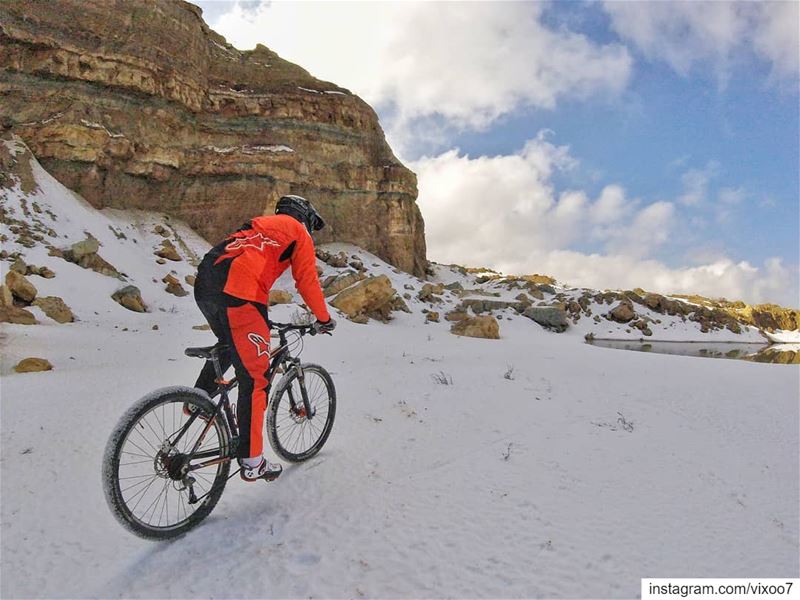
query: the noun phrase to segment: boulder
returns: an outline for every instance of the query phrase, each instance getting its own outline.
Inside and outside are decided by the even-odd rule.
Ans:
[[[85,256],[92,254],[97,254],[100,246],[99,241],[94,238],[90,237],[85,240],[72,244],[68,250],[73,260],[71,261],[77,263]]]
[[[269,291],[269,304],[270,306],[282,304],[289,304],[293,302],[293,298],[292,294],[287,291],[274,289]]]
[[[458,290],[462,290],[464,289],[462,284],[461,283],[456,281],[456,282],[451,283],[446,285],[444,285],[444,289],[452,291]]]
[[[169,293],[178,297],[183,297],[189,294],[183,287],[177,278],[171,274],[167,274],[161,281],[166,284],[165,290]]]
[[[455,322],[451,327],[451,333],[462,336],[490,339],[500,339],[499,323],[493,316],[476,316],[478,317],[468,318]]]
[[[425,283],[418,295],[418,299],[422,301],[429,302],[439,301],[441,299],[436,297],[444,292],[444,286],[441,284],[437,284]]]
[[[75,317],[71,310],[61,298],[54,296],[45,296],[34,300],[33,305],[39,307],[50,318],[59,323],[67,323],[75,321]]]
[[[555,294],[556,292],[555,288],[550,284],[544,283],[546,284],[538,284],[536,287],[539,292],[551,294]]]
[[[170,240],[164,239],[162,242],[162,247],[154,252],[155,255],[161,258],[177,262],[183,260]]]
[[[665,298],[661,295],[652,293],[649,293],[644,296],[643,300],[643,304],[648,307],[648,308],[657,312],[663,312],[662,302]]]
[[[19,373],[38,372],[53,370],[52,364],[46,359],[34,357],[30,357],[22,360],[14,367],[14,371]]]
[[[35,267],[33,268],[32,273],[46,279],[51,279],[55,277],[55,272],[54,272],[46,266],[42,266],[37,268]],[[30,266],[28,270],[31,270]]]
[[[581,305],[577,301],[571,300],[566,305],[567,311],[574,315],[579,315],[582,310]]]
[[[0,307],[13,306],[13,296],[9,288],[5,285],[0,285]]]
[[[348,256],[343,252],[334,255],[322,249],[317,249],[316,255],[322,261],[332,267],[337,268],[344,268],[348,266]]]
[[[73,261],[83,268],[91,270],[104,275],[117,278],[122,279],[122,275],[114,266],[109,263],[98,254],[94,253],[83,255],[80,259]]]
[[[398,295],[396,295],[393,299],[391,303],[391,307],[393,311],[400,311],[408,313],[412,312],[406,303],[403,298]]]
[[[146,312],[146,306],[143,301],[140,290],[136,286],[128,285],[115,292],[112,296],[113,300],[129,310],[136,312]]]
[[[37,323],[35,316],[29,311],[25,309],[11,305],[6,306],[0,306],[0,322],[4,322],[13,324],[32,325]]]
[[[6,275],[5,282],[12,295],[28,305],[34,300],[37,294],[37,289],[27,278],[16,271],[10,270]]]
[[[426,322],[434,322],[438,323],[440,319],[440,315],[439,312],[433,311],[429,311],[426,315]]]
[[[17,257],[9,269],[25,276],[28,272],[28,266],[21,257]]]
[[[445,319],[452,322],[464,320],[469,318],[469,314],[463,310],[456,309],[449,312],[445,315]]]
[[[185,282],[189,285],[193,287],[195,286],[196,280],[196,276],[192,274],[190,274],[185,276]]]
[[[360,281],[363,281],[367,277],[362,273],[350,273],[342,275],[326,278],[323,292],[325,297],[329,297],[337,294]]]
[[[545,328],[560,333],[566,331],[569,325],[567,319],[567,314],[563,307],[555,306],[546,306],[542,307],[530,307],[525,309],[522,313],[522,315],[533,320]]]
[[[331,301],[331,305],[344,312],[349,319],[362,321],[364,316],[376,318],[380,320],[387,320],[391,311],[392,302],[396,294],[389,278],[385,275],[370,277],[342,291]]]
[[[515,309],[519,312],[523,311],[525,307],[522,302],[510,302],[498,300],[470,299],[463,299],[461,302],[461,306],[472,309],[475,314],[497,310],[503,310],[509,308]]]
[[[629,322],[635,318],[636,314],[630,301],[622,301],[610,311],[609,315],[612,320],[621,323],[625,323]]]
[[[544,293],[540,290],[538,285],[533,283],[528,283],[526,287],[527,292],[533,299],[542,300],[544,299]]]

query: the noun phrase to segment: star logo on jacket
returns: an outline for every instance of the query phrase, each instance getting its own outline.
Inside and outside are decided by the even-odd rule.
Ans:
[[[280,247],[279,243],[266,236],[259,232],[246,236],[238,237],[226,246],[225,250],[229,252],[243,249],[249,247],[253,247],[260,251],[264,249],[265,246]]]
[[[264,339],[264,337],[256,333],[252,332],[247,335],[248,340],[256,347],[257,357],[265,355],[269,356],[270,350],[270,345],[269,341]]]

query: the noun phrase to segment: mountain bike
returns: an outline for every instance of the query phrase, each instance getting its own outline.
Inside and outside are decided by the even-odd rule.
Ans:
[[[224,343],[208,347],[186,348],[185,355],[210,360],[214,366],[218,388],[210,395],[200,389],[178,386],[159,389],[140,399],[123,415],[108,440],[103,460],[102,474],[105,497],[115,517],[128,530],[146,539],[163,540],[182,535],[208,516],[219,500],[228,480],[240,471],[230,474],[231,464],[237,457],[238,431],[235,413],[228,396],[237,385],[236,379],[224,380],[218,355],[228,348]],[[319,452],[329,437],[335,416],[336,392],[330,375],[322,366],[300,362],[304,335],[316,333],[312,326],[271,322],[269,327],[278,334],[279,344],[270,354],[268,401],[266,416],[267,438],[276,455],[287,462],[305,461]],[[278,372],[283,374],[271,395],[271,383]]]

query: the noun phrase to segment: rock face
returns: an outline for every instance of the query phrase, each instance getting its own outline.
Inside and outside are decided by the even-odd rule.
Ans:
[[[360,245],[403,270],[423,276],[426,260],[423,220],[416,205],[416,176],[397,160],[386,142],[373,109],[349,91],[311,77],[304,69],[284,60],[262,45],[251,51],[239,51],[207,27],[197,6],[178,0],[63,0],[56,2],[17,0],[0,4],[0,120],[22,137],[49,173],[97,207],[139,208],[166,212],[182,218],[213,244],[251,217],[270,211],[281,194],[296,193],[312,199],[330,225],[319,235],[319,242],[344,241]]]

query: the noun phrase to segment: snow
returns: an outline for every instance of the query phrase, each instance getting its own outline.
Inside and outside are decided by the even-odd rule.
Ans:
[[[174,270],[181,281],[209,245],[181,224],[153,213],[95,210],[33,163],[41,192],[24,198],[18,189],[3,196],[3,205],[21,219],[21,199],[53,211],[57,247],[84,239],[88,230],[101,242],[100,254],[138,286],[152,311],[140,315],[119,307],[107,296],[124,283],[49,256],[42,247],[20,249],[27,263],[50,266],[58,275],[51,280],[30,276],[40,293],[63,296],[81,321],[59,326],[38,312],[41,326],[2,325],[1,448],[0,597],[77,598],[521,597],[636,597],[642,577],[798,577],[799,368],[789,366],[612,351],[583,344],[581,322],[565,334],[552,334],[512,311],[502,312],[500,341],[453,337],[446,322],[425,324],[417,294],[424,282],[353,246],[336,243],[325,248],[358,256],[372,274],[386,274],[400,293],[409,292],[412,314],[400,313],[388,324],[355,325],[335,313],[339,324],[332,337],[307,338],[303,358],[327,367],[337,384],[338,408],[332,435],[320,454],[306,463],[287,465],[279,481],[246,485],[234,477],[208,520],[171,544],[142,541],[121,528],[105,505],[100,477],[103,448],[118,419],[137,399],[159,387],[192,384],[203,362],[183,356],[183,348],[214,343],[212,334],[191,329],[204,321],[191,299],[165,294],[160,278]],[[180,237],[183,262],[157,265],[152,254],[162,238],[151,230],[166,221]],[[49,373],[15,374],[10,368],[24,356],[46,356],[55,366]],[[475,281],[439,264],[436,279]],[[298,306],[284,305],[271,308],[275,320],[289,320]],[[443,294],[442,313],[460,300],[452,294]],[[673,335],[690,335],[690,324],[679,322]],[[275,285],[294,292],[288,273]],[[436,383],[437,373],[452,383]],[[324,264],[324,276],[337,271]]]
[[[782,344],[800,344],[800,330],[792,330],[788,331],[782,330],[776,330],[774,333],[764,332],[771,343]]]
[[[291,147],[284,145],[257,145],[255,146],[232,146],[226,147],[206,146],[203,148],[221,154],[230,154],[236,152],[241,152],[245,154],[251,154],[263,152],[280,153],[293,153],[294,151]]]

